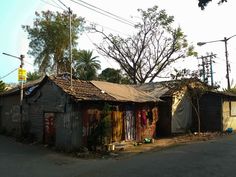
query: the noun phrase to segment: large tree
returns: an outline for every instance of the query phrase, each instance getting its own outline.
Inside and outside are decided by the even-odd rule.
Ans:
[[[30,49],[28,53],[36,58],[34,62],[39,67],[39,71],[44,73],[53,71],[60,72],[64,72],[68,71],[70,63],[68,59],[69,54],[68,50],[70,45],[70,41],[69,16],[68,12],[59,13],[59,12],[46,11],[42,11],[41,14],[37,12],[35,13],[36,17],[34,20],[33,26],[23,25],[23,29],[28,33],[28,38],[30,41],[29,45]],[[71,17],[71,30],[72,44],[74,48],[77,44],[78,34],[82,30],[83,24],[83,19],[78,17],[74,13]]]
[[[205,9],[205,8],[209,2],[213,1],[211,0],[198,0],[198,5],[202,10]],[[218,0],[218,4],[222,4],[223,3],[228,1],[226,0]]]
[[[101,61],[97,60],[98,56],[93,56],[93,52],[88,50],[82,50],[77,53],[76,55],[76,52],[74,56],[75,64],[75,74],[79,79],[84,80],[91,80],[96,79],[97,75],[97,69],[98,71],[101,67],[100,62]]]
[[[134,26],[137,33],[129,37],[125,38],[111,34],[107,34],[102,30],[97,29],[96,27],[92,27],[92,30],[99,33],[103,36],[104,42],[97,46],[97,48],[100,53],[105,56],[116,61],[120,66],[123,71],[127,74],[134,84],[138,83],[151,82],[169,65],[170,65],[179,59],[195,54],[193,47],[189,45],[183,32],[180,27],[176,28],[173,28],[174,16],[168,16],[165,10],[159,10],[157,6],[152,7],[154,8],[150,8],[145,11],[140,9],[138,10],[140,13],[140,21]]]
[[[27,82],[33,81],[38,79],[43,76],[41,75],[43,74],[41,74],[37,71],[33,71],[35,72],[27,72]]]
[[[98,77],[100,78],[98,79],[105,81],[115,83],[125,84],[129,84],[131,83],[128,77],[127,77],[123,74],[122,74],[121,70],[112,68],[108,68],[104,69]]]

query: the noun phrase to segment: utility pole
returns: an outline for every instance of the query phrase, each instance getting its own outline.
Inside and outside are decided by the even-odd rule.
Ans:
[[[227,84],[227,88],[229,91],[231,87],[230,86],[229,69],[230,71],[229,67],[230,67],[228,59],[228,53],[227,44],[228,40],[229,40],[234,37],[236,37],[236,35],[233,35],[229,37],[227,38],[228,37],[223,37],[225,38],[221,40],[217,40],[205,42],[198,42],[197,45],[201,46],[206,44],[208,43],[223,42],[224,42],[225,46],[225,51],[226,67],[226,74]]]
[[[20,83],[20,113],[19,128],[20,134],[22,137],[23,133],[23,89],[24,85],[23,84],[23,80],[21,80]],[[15,58],[19,59],[21,63],[20,62],[20,67],[19,67],[22,72],[24,65],[24,57],[25,57],[24,55],[20,55],[20,57],[15,56],[10,54],[4,53],[2,53],[2,54]]]
[[[22,137],[23,133],[23,83],[24,81],[23,80],[19,82],[21,83],[20,90],[20,134]],[[24,60],[24,55],[20,55],[20,60],[21,62],[20,67],[22,71],[23,69],[24,63],[23,58]]]
[[[69,38],[70,42],[70,81],[71,91],[73,87],[72,78],[72,73],[73,75],[72,70],[72,41],[71,26],[71,18],[72,12],[70,8],[68,8],[69,14],[69,32],[70,40]]]
[[[72,9],[71,11],[70,7],[66,6],[61,0],[58,1],[68,10],[69,16],[69,35],[70,47],[69,51],[70,55],[69,53],[70,57],[70,87],[72,91],[73,85],[72,78],[73,80],[72,74],[73,76],[72,65],[73,64],[72,61],[73,63],[72,56],[72,31],[71,33],[72,26],[71,28],[72,24],[71,26],[72,20],[71,22]]]
[[[230,84],[229,71],[229,67],[230,67],[228,59],[228,55],[227,42],[230,38],[226,39],[228,38],[224,37],[224,41],[223,39],[225,46],[225,51],[226,65],[226,72],[227,86],[228,90],[230,90]]]
[[[214,84],[213,77],[213,67],[212,65],[214,61],[213,62],[213,58],[217,57],[215,56],[217,55],[212,53],[210,54],[205,55],[207,56],[202,56],[197,59],[201,59],[202,60],[202,64],[200,64],[198,65],[202,67],[203,68],[199,70],[203,72],[199,73],[202,74],[203,80],[202,78],[203,82],[204,82],[208,84],[209,80],[210,77],[211,81],[211,86],[215,85]]]

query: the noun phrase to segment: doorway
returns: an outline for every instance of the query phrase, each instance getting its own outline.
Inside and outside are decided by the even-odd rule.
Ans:
[[[55,145],[56,132],[55,119],[55,113],[50,113],[46,112],[45,114],[44,112],[44,143],[51,146]]]

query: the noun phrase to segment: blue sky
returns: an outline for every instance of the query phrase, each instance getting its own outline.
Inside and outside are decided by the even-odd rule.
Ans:
[[[188,41],[194,45],[199,55],[204,55],[208,52],[212,52],[217,54],[216,62],[214,65],[214,80],[221,84],[225,87],[226,82],[225,75],[225,66],[224,45],[222,42],[209,44],[199,47],[195,44],[200,41],[209,41],[222,39],[236,34],[236,26],[233,18],[236,16],[236,1],[230,1],[222,6],[217,6],[216,3],[210,3],[205,11],[201,11],[197,6],[197,1],[193,0],[147,0],[149,1],[139,0],[132,1],[122,0],[117,1],[113,0],[85,0],[89,3],[120,16],[133,21],[137,20],[136,16],[138,15],[137,10],[139,8],[146,9],[154,5],[158,5],[162,9],[166,9],[168,14],[174,16],[176,26],[180,26],[187,36]],[[29,71],[33,71],[34,67],[28,63],[33,64],[33,58],[27,55],[28,45],[27,35],[20,26],[25,25],[32,25],[35,11],[48,10],[63,12],[60,8],[55,8],[57,0],[1,0],[0,23],[0,78],[1,78],[18,67],[21,62],[17,59],[2,55],[2,52],[8,53],[17,56],[24,54],[26,58],[25,68]],[[133,30],[128,26],[103,16],[72,2],[69,0],[62,0],[66,5],[70,6],[74,13],[80,16],[85,17],[88,21],[97,23],[103,26],[105,31],[121,35],[132,34]],[[229,59],[231,66],[231,70],[230,77],[235,85],[236,79],[236,37],[231,39],[228,46],[229,50]],[[94,50],[94,54],[98,55],[96,52],[92,42],[99,42],[101,39],[94,34],[83,34],[79,39],[79,44],[78,48]],[[179,68],[187,67],[191,69],[197,69],[198,61],[192,58],[175,65]],[[101,56],[99,58],[102,63],[102,70],[106,67],[118,67],[115,63]],[[8,76],[2,79],[5,82],[17,82],[17,70]],[[53,6],[48,4],[55,4]]]
[[[26,52],[25,48],[22,44],[26,40],[27,36],[22,30],[21,25],[25,24],[29,24],[32,20],[34,16],[34,12],[39,3],[38,1],[26,0],[1,0],[0,23],[0,50],[1,54],[0,55],[0,78],[17,68],[20,64],[20,60],[10,57],[6,56],[2,54],[3,52],[8,53],[15,56],[19,56],[22,54],[26,55],[25,52]],[[7,77],[1,79],[5,82],[17,82],[17,70]],[[26,67],[29,67],[29,64],[26,64]],[[26,60],[30,60],[27,57]],[[32,63],[32,60],[28,62]]]

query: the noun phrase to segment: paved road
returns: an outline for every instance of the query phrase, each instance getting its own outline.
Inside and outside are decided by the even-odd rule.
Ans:
[[[14,141],[6,137],[0,136],[0,177],[127,177],[198,177],[213,177],[236,176],[236,135],[232,135],[217,140],[213,140],[206,142],[202,142],[191,144],[178,146],[159,151],[145,153],[130,157],[124,158],[119,160],[111,159],[86,160],[73,158],[52,152],[39,147],[21,144]]]

